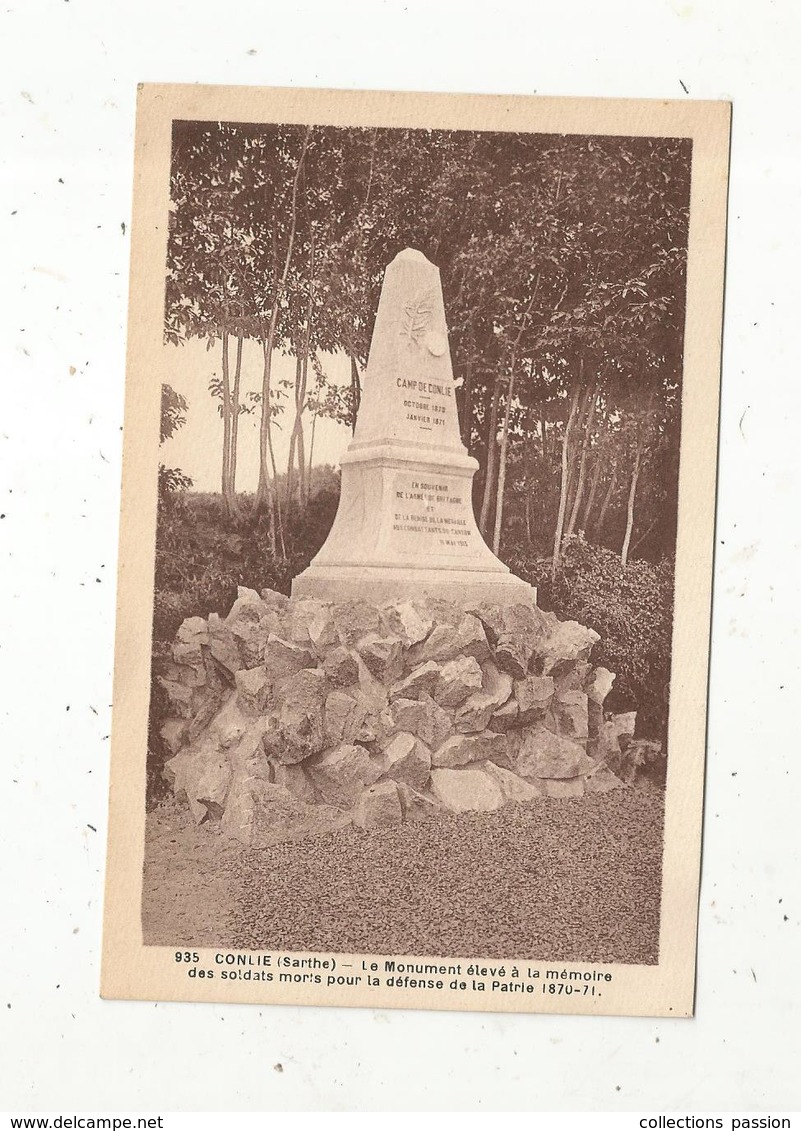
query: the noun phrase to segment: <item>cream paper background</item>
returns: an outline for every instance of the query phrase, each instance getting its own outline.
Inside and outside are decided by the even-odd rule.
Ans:
[[[638,1110],[698,1111],[798,1107],[801,1091],[792,1036],[798,1009],[798,768],[793,685],[800,620],[797,597],[800,389],[797,374],[798,68],[799,11],[790,2],[734,9],[724,0],[681,3],[567,0],[551,8],[519,2],[442,4],[414,2],[269,5],[259,2],[208,3],[9,0],[4,11],[2,236],[4,297],[2,449],[2,706],[4,810],[1,1063],[3,1104],[43,1110]],[[122,408],[135,83],[164,80],[682,98],[734,100],[706,820],[702,873],[696,1017],[688,1021],[395,1011],[208,1006],[100,1001],[98,992],[113,634]]]
[[[729,105],[721,103],[489,98],[426,94],[164,86],[145,85],[139,89],[134,194],[112,751],[112,771],[102,987],[105,997],[547,1012],[688,1015],[692,1013],[705,734],[728,150]],[[608,965],[614,979],[599,997],[491,992],[478,993],[360,986],[349,988],[219,980],[188,980],[183,965],[174,961],[175,947],[143,947],[140,920],[144,823],[144,793],[155,533],[155,490],[143,490],[157,464],[161,382],[169,380],[171,355],[162,342],[171,129],[173,119],[523,130],[533,132],[667,136],[693,138],[674,634],[659,963],[655,966]],[[521,956],[475,954],[472,960],[507,967]],[[200,966],[215,969],[214,950],[200,950]],[[364,955],[334,955],[359,970]],[[536,965],[557,967],[546,956]],[[400,952],[398,958],[426,957]],[[430,956],[447,964],[448,955]]]

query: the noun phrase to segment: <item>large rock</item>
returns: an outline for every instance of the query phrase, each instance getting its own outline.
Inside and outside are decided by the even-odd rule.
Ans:
[[[543,675],[551,674],[555,677],[561,676],[566,671],[577,663],[588,660],[593,646],[600,638],[598,633],[574,621],[560,621],[552,612],[543,614],[547,627],[546,635],[538,642],[537,651],[541,662]]]
[[[188,734],[189,724],[188,720],[168,718],[159,729],[159,733],[165,745],[173,756],[188,742]]]
[[[412,667],[430,661],[442,663],[452,659],[461,654],[463,647],[463,641],[456,628],[449,624],[438,624],[423,642],[410,649],[407,656],[407,666]]]
[[[428,781],[431,767],[431,752],[414,734],[401,732],[394,737],[382,753],[379,760],[382,776],[398,782],[402,782],[419,791]]]
[[[290,599],[285,595],[273,590],[264,588],[260,592],[260,596],[268,610],[281,614],[286,613],[289,609],[291,604]]]
[[[525,802],[536,800],[544,795],[544,790],[538,785],[527,781],[518,775],[503,767],[496,765],[493,761],[480,762],[480,768],[492,778],[500,788],[505,801],[512,802]]]
[[[636,712],[627,712],[620,714],[614,715],[599,725],[596,745],[596,755],[598,759],[608,765],[613,772],[618,773],[622,766],[622,756],[623,748],[633,739],[636,723]]]
[[[442,810],[443,805],[427,792],[419,792],[404,783],[398,782],[397,787],[405,821],[415,821],[427,819],[435,815]]]
[[[262,713],[270,700],[272,689],[272,684],[263,667],[255,667],[248,669],[242,669],[235,673],[235,684],[240,701],[244,708],[255,713]]]
[[[226,671],[232,679],[236,671],[241,669],[244,665],[237,638],[230,629],[224,625],[216,614],[212,614],[209,618],[209,644],[211,655],[225,673]]]
[[[336,808],[326,805],[304,803],[282,786],[241,775],[232,781],[221,823],[224,832],[246,845],[255,848],[265,848],[277,843],[332,831],[350,823],[350,817]]]
[[[616,677],[614,673],[603,667],[598,667],[592,671],[589,677],[585,682],[585,688],[589,701],[602,707],[605,700],[611,690]]]
[[[443,707],[455,708],[461,706],[473,692],[480,690],[482,686],[482,670],[475,658],[463,656],[442,665],[433,692],[434,699]]]
[[[359,663],[353,652],[341,646],[334,646],[325,656],[321,665],[329,681],[334,687],[346,687],[358,681],[359,673]]]
[[[423,694],[418,700],[401,698],[394,700],[391,707],[392,719],[391,727],[393,732],[407,732],[413,734],[430,748],[438,748],[453,732],[453,725],[449,714],[438,705],[430,696]]]
[[[456,712],[454,719],[455,730],[464,733],[478,732],[487,729],[491,718],[496,710],[506,703],[512,694],[513,682],[511,676],[499,670],[492,661],[485,661],[482,673],[482,689],[473,693]]]
[[[170,680],[160,676],[158,682],[166,694],[170,707],[170,715],[185,719],[191,719],[194,713],[194,700],[193,689],[176,680]]]
[[[394,781],[383,781],[365,789],[360,795],[353,812],[353,824],[365,830],[389,827],[401,823],[403,819],[403,811],[397,786]]]
[[[554,680],[549,676],[543,676],[529,675],[524,678],[516,681],[514,686],[515,696],[519,708],[517,721],[519,725],[529,725],[544,719],[549,705],[554,694]]]
[[[338,638],[345,647],[352,647],[363,637],[369,634],[378,632],[380,628],[380,615],[376,607],[362,600],[333,605],[332,614]]]
[[[622,744],[623,748],[619,768],[615,771],[625,782],[634,784],[644,782],[663,788],[666,782],[667,764],[666,753],[661,743],[657,741],[642,739],[633,739]]]
[[[277,763],[274,767],[274,784],[284,787],[295,798],[307,804],[314,804],[316,800],[316,794],[313,786],[302,764],[288,765]]]
[[[403,648],[400,638],[392,636],[382,636],[377,633],[369,633],[357,643],[357,651],[368,670],[375,679],[388,683],[392,683],[399,678],[403,671]]]
[[[307,647],[311,645],[317,655],[319,646],[324,648],[335,643],[337,638],[329,603],[313,598],[297,599],[291,603],[287,620],[287,635],[289,640]]]
[[[492,714],[489,725],[492,730],[498,732],[505,733],[520,725],[519,714],[519,706],[517,700],[513,698],[506,703]]]
[[[256,777],[261,777],[269,780],[271,776],[271,770],[264,744],[264,737],[269,725],[269,719],[263,716],[255,719],[251,725],[236,742],[231,744],[225,751],[225,755],[235,771],[245,771]]]
[[[176,636],[178,642],[188,643],[209,644],[209,635],[208,626],[206,620],[198,615],[184,620],[178,630]]]
[[[471,767],[462,769],[440,768],[433,769],[431,773],[431,791],[435,799],[446,808],[455,812],[480,811],[491,811],[499,809],[504,803],[503,793],[498,783],[487,773],[480,769]]]
[[[315,789],[326,803],[342,808],[350,808],[366,786],[374,783],[381,776],[381,767],[363,747],[352,744],[344,744],[309,761],[305,768]]]
[[[214,751],[198,750],[184,750],[166,763],[164,768],[167,779],[171,784],[176,797],[187,802],[193,817],[198,825],[209,818],[219,819],[222,815],[232,774],[231,765],[224,755]]]
[[[278,715],[271,718],[272,727],[265,735],[264,742],[267,750],[275,760],[284,764],[294,764],[322,750],[325,742],[323,723],[324,705],[328,687],[325,675],[321,670],[303,669],[279,685],[276,692]]]
[[[483,625],[477,617],[468,613],[463,616],[458,625],[458,633],[461,643],[461,655],[472,656],[482,665],[491,658],[491,651]]]
[[[541,613],[534,605],[522,604],[503,606],[483,604],[472,611],[482,622],[497,665],[515,679],[522,679],[527,673],[531,659],[544,632],[544,621]]]
[[[356,700],[352,695],[340,690],[330,692],[325,701],[324,718],[324,728],[325,742],[327,746],[335,746],[351,739],[355,729],[357,706]]]
[[[200,641],[196,639],[190,642],[184,642],[178,641],[173,645],[172,652],[172,656],[175,664],[192,668],[198,667],[203,668],[203,650]],[[204,682],[205,680],[205,669],[204,671]]]
[[[307,621],[306,628],[311,645],[318,657],[325,657],[338,643],[338,636],[331,606],[321,602],[316,612]]]
[[[264,647],[263,656],[265,670],[269,679],[273,682],[285,679],[294,675],[304,669],[313,668],[317,666],[317,658],[310,645],[301,644],[270,634]]]
[[[591,675],[592,670],[590,662],[585,661],[576,661],[574,665],[568,667],[556,677],[555,682],[556,690],[559,694],[570,691],[579,691],[584,692],[586,684]]]
[[[595,764],[586,754],[582,745],[574,740],[556,735],[543,727],[527,728],[518,752],[516,763],[517,773],[527,778],[568,779],[584,774],[594,768]]]
[[[400,698],[411,699],[418,699],[425,694],[431,695],[439,680],[441,669],[437,663],[430,661],[416,667],[407,677],[393,685],[389,694],[390,701]]]
[[[485,731],[481,734],[458,734],[453,736],[432,753],[432,766],[451,768],[491,758],[502,758],[507,749],[506,739],[504,735]]]
[[[562,736],[586,741],[588,734],[588,700],[586,694],[580,691],[568,690],[557,693],[551,702],[551,710],[554,722],[554,729]]]
[[[381,619],[384,630],[388,635],[397,636],[403,641],[405,647],[409,648],[425,640],[433,626],[433,621],[426,607],[416,602],[403,602],[389,605],[381,610]]]
[[[587,793],[604,793],[623,788],[627,785],[610,770],[602,765],[593,773],[587,776],[585,783],[585,789]]]

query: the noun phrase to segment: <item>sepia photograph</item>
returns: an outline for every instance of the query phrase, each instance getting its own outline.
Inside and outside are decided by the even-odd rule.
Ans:
[[[348,115],[347,97],[317,92],[307,112],[289,92],[262,92],[275,115],[201,114],[216,105],[210,90],[171,111],[159,105],[158,166],[151,147],[137,167],[149,209],[133,271],[128,396],[137,406],[135,449],[123,477],[123,528],[138,556],[136,600],[121,553],[120,612],[138,657],[117,645],[118,682],[136,687],[135,730],[116,723],[110,861],[125,852],[142,949],[170,955],[213,1000],[263,961],[284,999],[363,1004],[371,989],[384,1003],[440,1007],[691,1013],[700,834],[728,115],[726,104],[685,104],[675,117],[617,103],[612,111],[573,102],[570,130],[557,112],[525,115],[533,100],[517,99],[519,127],[492,106],[471,126],[469,107],[454,99],[458,124],[421,123],[426,96],[408,96],[418,113]],[[602,1003],[600,987],[645,968],[668,990]],[[124,789],[127,827],[137,829],[138,860],[113,811]],[[135,288],[147,288],[146,315],[135,324]],[[121,895],[108,888],[107,919]]]

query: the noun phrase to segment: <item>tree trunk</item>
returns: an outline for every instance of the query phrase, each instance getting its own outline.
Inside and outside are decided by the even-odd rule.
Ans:
[[[621,563],[624,570],[627,566],[629,550],[633,526],[636,492],[640,469],[642,450],[642,439],[638,440],[634,465],[628,498],[626,529],[621,554]]]
[[[531,479],[527,476],[526,483],[525,521],[526,522],[527,542],[530,547],[532,543],[532,531],[531,527],[532,509],[532,500]]]
[[[589,525],[589,520],[598,486],[603,465],[603,449],[599,446],[596,451],[595,455],[593,471],[590,484],[590,488],[586,504],[584,510],[580,528],[586,535]]]
[[[500,395],[500,383],[496,378],[491,405],[490,417],[486,445],[487,456],[486,461],[485,478],[479,524],[481,535],[486,538],[492,494],[493,482],[495,475],[499,399]]]
[[[294,476],[297,435],[298,407],[302,368],[301,351],[298,347],[296,357],[295,396],[295,415],[290,436],[286,475],[284,489],[284,513],[289,516],[292,508],[294,489]]]
[[[231,496],[237,517],[241,515],[238,498],[236,492],[236,482],[240,396],[243,343],[243,334],[238,334],[237,339],[237,346],[234,378],[230,409],[231,415],[229,465],[229,479]]]
[[[567,538],[573,534],[583,494],[586,469],[586,462],[593,420],[598,397],[600,392],[600,383],[596,383],[586,413],[586,417],[583,424],[584,432],[581,451],[576,489],[572,508],[566,534]]]
[[[290,229],[281,277],[277,281],[271,311],[268,331],[263,343],[265,358],[262,388],[262,411],[259,438],[260,448],[259,480],[254,508],[256,512],[269,505],[277,508],[277,500],[270,487],[268,464],[268,452],[273,466],[273,482],[276,482],[274,455],[272,451],[270,384],[272,352],[274,348],[281,301],[285,290],[294,244],[297,225],[297,203],[298,185],[308,146],[312,127],[307,127],[301,152],[293,179],[290,210]],[[273,513],[279,520],[279,531],[283,546],[283,535],[280,529],[280,513],[275,509]]]
[[[554,579],[561,559],[561,549],[567,501],[567,493],[570,473],[569,460],[569,450],[571,439],[571,435],[577,411],[580,392],[580,388],[578,384],[572,395],[569,412],[562,441],[560,498],[554,540],[551,571],[552,580]]]
[[[310,495],[312,476],[313,458],[316,424],[318,413],[316,407],[312,414],[312,420],[310,436],[309,454],[308,458],[306,484],[307,484],[306,495],[306,505],[308,506]]]
[[[595,542],[600,543],[608,509],[617,483],[618,471],[616,467],[613,470],[595,528],[594,537]]]
[[[510,375],[501,436],[499,459],[498,484],[496,498],[495,520],[492,546],[493,552],[497,556],[499,551],[504,502],[508,445],[508,436],[511,408],[514,392],[515,372],[513,368]]]
[[[229,334],[227,330],[223,330],[222,337],[222,407],[223,429],[223,453],[221,483],[221,491],[226,512],[230,518],[238,518],[238,510],[232,484],[232,414],[229,357]]]
[[[267,396],[267,410],[262,402],[261,430],[266,438],[266,454],[260,445],[260,464],[259,481],[255,508],[257,512],[264,506],[269,510],[271,527],[270,541],[273,554],[277,553],[277,539],[285,556],[280,507],[276,489],[277,479],[277,469],[272,434],[271,387],[272,350],[269,344],[269,336],[262,340],[263,358],[263,366],[262,397]],[[266,458],[268,455],[272,472],[272,480],[267,467]],[[260,503],[260,497],[264,502]]]
[[[222,332],[221,344],[222,352],[222,404],[223,444],[221,474],[221,493],[227,507],[230,455],[230,417],[229,404],[230,400],[229,383],[228,333],[224,328]]]
[[[261,400],[261,414],[259,434],[259,477],[255,503],[256,513],[269,505],[274,517],[274,496],[268,468],[268,458],[272,453],[272,425],[271,382],[272,358],[278,312],[276,303],[271,314],[267,335],[262,339],[263,359],[263,370]],[[272,485],[276,482],[275,468],[273,459],[273,469]]]

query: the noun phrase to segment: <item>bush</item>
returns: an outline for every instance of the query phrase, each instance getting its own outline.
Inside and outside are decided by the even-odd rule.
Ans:
[[[211,494],[191,493],[172,494],[160,500],[157,529],[153,634],[154,644],[172,640],[183,619],[193,615],[208,616],[212,611],[226,615],[235,599],[237,586],[242,585],[258,590],[270,588],[288,595],[293,577],[307,566],[322,544],[331,526],[338,502],[337,491],[325,487],[312,498],[302,521],[286,525],[292,529],[286,536],[287,557],[272,554],[267,519],[251,517],[251,500],[242,497],[244,516],[240,521],[227,515],[221,496]]]
[[[637,736],[666,739],[673,610],[673,559],[665,559],[656,565],[643,560],[630,561],[623,571],[618,554],[574,537],[565,544],[561,566],[552,581],[550,559],[532,558],[519,551],[505,555],[512,571],[538,587],[538,603],[564,619],[573,619],[596,630],[601,638],[593,652],[593,663],[606,666],[618,676],[606,704],[611,711],[638,710]]]

